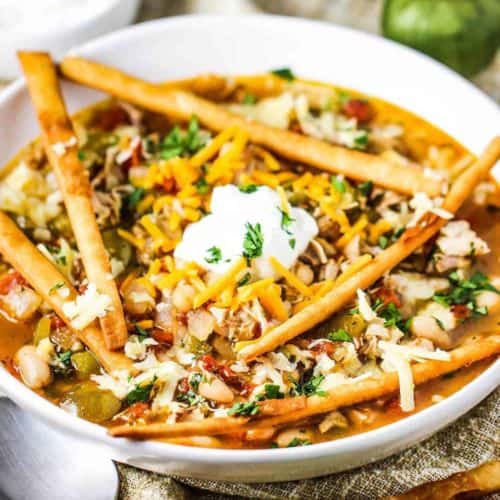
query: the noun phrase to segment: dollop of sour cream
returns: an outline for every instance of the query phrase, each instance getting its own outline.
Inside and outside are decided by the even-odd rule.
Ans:
[[[311,241],[318,233],[318,228],[315,220],[305,209],[290,207],[289,217],[283,215],[280,196],[276,191],[266,186],[259,186],[252,192],[243,192],[235,185],[225,185],[214,189],[211,201],[211,213],[197,222],[191,224],[185,229],[182,240],[175,249],[174,256],[177,261],[196,262],[200,267],[218,274],[224,274],[244,252],[244,243],[251,235],[252,230],[257,231],[260,237],[260,254],[251,260],[252,275],[256,278],[277,277],[269,261],[271,255],[287,268],[291,268]]]

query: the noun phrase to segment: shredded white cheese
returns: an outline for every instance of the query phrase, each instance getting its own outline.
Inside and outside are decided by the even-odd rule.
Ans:
[[[67,149],[78,144],[77,138],[73,136],[66,141],[62,141],[55,143],[52,145],[52,149],[56,156],[63,156],[66,152]]]
[[[112,310],[112,303],[111,299],[108,295],[99,293],[94,283],[90,283],[85,291],[83,295],[78,295],[74,301],[64,303],[62,307],[64,313],[71,321],[71,326],[77,330],[81,330],[90,324],[97,318],[103,317],[108,311]]]
[[[358,307],[360,313],[364,320],[368,322],[373,321],[377,317],[375,312],[371,308],[366,294],[362,289],[357,289]]]
[[[422,217],[427,213],[433,213],[444,219],[453,219],[453,214],[439,207],[443,200],[439,198],[430,199],[426,193],[420,192],[415,194],[409,203],[410,207],[414,210],[413,216],[409,222],[408,227],[416,226]]]
[[[442,350],[428,351],[422,348],[413,346],[397,345],[389,342],[381,341],[377,344],[381,351],[383,361],[381,366],[384,371],[396,371],[398,374],[400,389],[400,405],[403,411],[408,412],[415,409],[413,375],[410,363],[411,360],[420,361],[427,359],[443,361],[450,361],[450,354]]]

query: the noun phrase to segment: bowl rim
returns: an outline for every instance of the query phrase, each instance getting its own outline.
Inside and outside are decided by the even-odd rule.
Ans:
[[[264,449],[216,449],[179,445],[156,441],[134,441],[124,438],[115,438],[107,435],[104,427],[89,422],[68,413],[42,397],[18,380],[0,363],[0,388],[22,407],[38,415],[61,431],[74,433],[94,443],[108,446],[136,456],[175,458],[189,462],[203,464],[233,464],[236,460],[239,464],[264,463],[287,463],[351,452],[364,448],[374,449],[396,439],[400,440],[420,429],[431,428],[428,436],[457,419],[490,394],[500,384],[500,360],[497,360],[481,374],[445,400],[395,422],[360,434],[298,448]],[[226,21],[245,23],[275,23],[288,24],[292,27],[299,25],[317,25],[356,36],[368,43],[386,45],[407,53],[409,57],[421,59],[466,85],[470,93],[477,99],[486,100],[490,106],[496,106],[494,101],[460,75],[433,59],[412,49],[374,35],[324,21],[318,21],[263,14],[253,14],[242,16],[232,15],[196,14],[159,19],[134,25],[97,38],[72,49],[69,54],[76,55],[98,56],[101,46],[108,47],[125,39],[132,39],[136,36],[147,36],[149,31],[166,28],[170,26],[203,22],[208,23]],[[20,77],[0,93],[0,108],[16,95],[25,91],[24,78]]]

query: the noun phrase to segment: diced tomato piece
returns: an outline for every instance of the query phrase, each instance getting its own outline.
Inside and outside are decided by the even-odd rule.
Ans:
[[[165,344],[169,346],[173,345],[174,337],[173,339],[173,334],[171,331],[167,331],[159,328],[154,328],[152,331],[151,335],[153,339],[162,344]]]
[[[246,396],[250,394],[251,394],[255,387],[255,384],[248,382],[244,381],[246,382],[242,382],[240,391],[240,395],[242,396]]]
[[[133,419],[136,419],[142,417],[149,409],[149,405],[143,402],[138,402],[133,404],[126,411],[127,415]]]
[[[201,366],[207,371],[211,372],[215,372],[216,371],[218,366],[217,362],[214,357],[208,354],[204,354],[200,359]]]
[[[368,122],[372,119],[374,115],[374,111],[370,103],[365,100],[359,99],[349,99],[344,105],[342,109],[343,113],[347,116],[351,118],[356,118],[360,123],[364,123]]]
[[[22,276],[21,274],[16,271],[12,271],[4,274],[0,279],[0,295],[6,295],[18,286],[27,286],[27,282]]]
[[[136,166],[140,165],[141,161],[142,146],[142,142],[140,141],[139,141],[136,147],[132,150],[131,155],[131,166]]]
[[[176,184],[175,179],[171,178],[165,178],[162,183],[162,186],[166,192],[170,194],[175,193],[176,189]]]
[[[330,357],[335,353],[336,347],[332,342],[324,341],[325,342],[320,342],[314,345],[311,349],[313,352],[318,353],[325,353]]]
[[[65,327],[65,322],[58,316],[53,316],[51,319],[51,328],[55,330]]]
[[[471,310],[466,306],[468,305],[461,304],[459,305],[455,305],[451,307],[452,312],[457,320],[461,321],[465,321],[471,314]]]
[[[386,287],[382,287],[376,292],[376,296],[382,301],[385,306],[391,303],[398,308],[402,307],[401,306],[401,301],[397,293],[393,289]]]
[[[178,390],[183,393],[187,393],[190,389],[190,387],[188,377],[183,377],[185,378],[181,379],[178,385]]]

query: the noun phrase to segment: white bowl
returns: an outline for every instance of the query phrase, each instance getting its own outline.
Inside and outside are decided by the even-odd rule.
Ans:
[[[6,29],[0,30],[0,78],[11,79],[20,75],[20,70],[16,57],[16,50],[46,50],[51,52],[54,57],[60,57],[71,48],[96,37],[124,27],[131,23],[136,15],[140,4],[140,0],[110,0],[107,5],[96,5],[98,8],[94,13],[90,12],[75,19],[70,19],[65,16],[64,21],[56,26],[48,28],[41,22],[35,28],[30,24],[30,28]],[[5,4],[4,9],[8,10],[10,8]],[[41,4],[46,0],[38,0]]]
[[[386,40],[329,24],[267,16],[231,17],[209,16],[189,16],[162,20],[132,27],[84,45],[75,52],[152,80],[184,77],[202,72],[241,73],[261,72],[275,67],[290,66],[298,75],[358,89],[391,101],[419,114],[450,133],[474,152],[478,152],[500,128],[500,114],[497,106],[471,84],[444,67],[417,53]],[[33,393],[4,370],[0,368],[0,388],[22,407],[34,413],[54,427],[92,442],[111,458],[153,471],[210,479],[237,481],[281,481],[319,476],[361,465],[397,452],[427,437],[459,417],[487,396],[500,383],[500,361],[457,393],[438,404],[391,425],[360,435],[306,447],[286,449],[242,450],[199,449],[154,442],[137,442],[107,437],[105,429],[70,415]],[[0,164],[6,162],[17,150],[39,133],[24,83],[20,79],[0,95]],[[71,109],[76,110],[100,98],[99,93],[65,82],[64,92]]]

